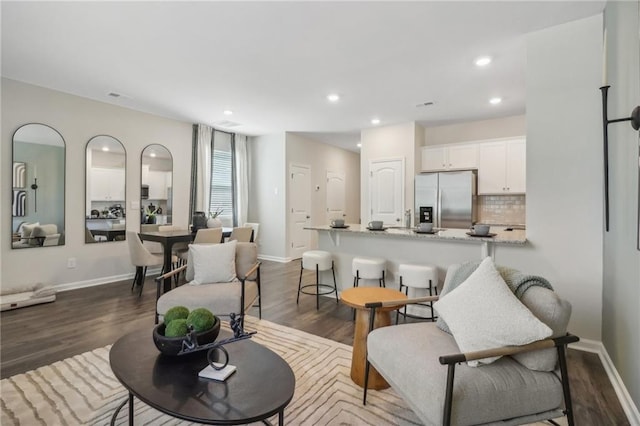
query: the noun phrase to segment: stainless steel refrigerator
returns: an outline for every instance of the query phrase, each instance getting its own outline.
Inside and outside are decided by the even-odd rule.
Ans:
[[[427,173],[418,174],[415,178],[415,223],[430,222],[439,228],[469,228],[477,221],[477,173],[474,169],[467,171],[462,171]]]

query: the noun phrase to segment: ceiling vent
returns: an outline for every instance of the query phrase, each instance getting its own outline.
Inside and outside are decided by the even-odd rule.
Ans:
[[[238,123],[226,120],[222,120],[224,121],[219,121],[214,123],[214,126],[222,127],[227,128],[237,127],[241,125]]]

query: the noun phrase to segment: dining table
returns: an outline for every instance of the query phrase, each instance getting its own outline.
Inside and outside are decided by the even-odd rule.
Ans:
[[[172,267],[172,249],[174,244],[184,242],[189,243],[194,240],[196,233],[186,229],[177,230],[160,231],[155,231],[139,232],[139,238],[143,241],[151,241],[160,243],[163,247],[163,270],[165,273],[171,271]],[[163,287],[165,292],[171,291],[171,277],[164,279]],[[223,228],[223,238],[228,238],[231,234],[232,228]]]
[[[126,229],[114,229],[110,228],[108,229],[91,229],[90,232],[93,236],[102,236],[106,237],[107,241],[114,241],[118,237],[125,237]]]

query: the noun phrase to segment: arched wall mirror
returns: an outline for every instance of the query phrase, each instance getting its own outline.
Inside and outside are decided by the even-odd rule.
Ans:
[[[120,241],[125,239],[126,203],[126,168],[126,152],[121,142],[111,136],[101,135],[88,140],[86,151],[86,166],[85,243]]]
[[[140,224],[149,225],[154,224],[159,225],[172,224],[172,198],[173,160],[170,151],[164,146],[157,144],[147,145],[143,151],[141,157],[141,202],[140,200],[141,211]]]
[[[12,155],[13,167],[12,200],[12,248],[19,249],[64,245],[65,217],[65,143],[60,133],[48,125],[32,123],[21,126],[13,135]]]

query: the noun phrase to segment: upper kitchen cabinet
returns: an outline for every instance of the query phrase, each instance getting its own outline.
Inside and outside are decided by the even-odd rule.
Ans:
[[[123,202],[125,199],[125,169],[101,168],[92,167],[90,170],[89,191],[90,195],[89,199],[94,202],[101,201],[114,201]]]
[[[526,191],[526,142],[524,137],[508,139],[499,141],[480,143],[479,145],[478,180],[478,193],[481,195],[496,194],[524,194]]]
[[[474,143],[464,143],[462,144],[436,145],[422,147],[422,172],[449,170],[461,170],[474,169],[478,167],[478,144]]]

